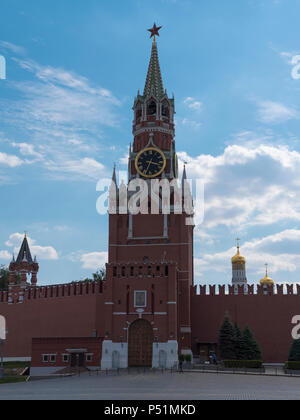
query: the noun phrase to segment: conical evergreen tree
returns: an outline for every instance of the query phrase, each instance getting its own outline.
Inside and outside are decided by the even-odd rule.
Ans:
[[[293,361],[300,362],[300,340],[298,339],[299,340],[294,340],[290,349],[289,357],[289,361]]]
[[[260,348],[258,344],[255,340],[251,331],[248,326],[246,327],[242,335],[242,339],[243,345],[242,343],[244,355],[244,360],[261,360],[261,352]]]
[[[219,339],[219,344],[220,356],[222,360],[235,360],[236,356],[235,355],[235,334],[233,326],[230,321],[228,317],[226,317],[220,330]]]
[[[236,322],[234,326],[235,342],[235,359],[238,360],[244,360],[244,345],[242,338],[242,334],[240,329],[237,323]]]

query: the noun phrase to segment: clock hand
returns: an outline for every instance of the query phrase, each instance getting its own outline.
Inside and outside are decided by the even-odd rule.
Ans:
[[[152,163],[152,159],[149,163],[148,167],[146,171],[147,174],[148,172],[148,171]],[[147,163],[148,163],[148,162],[147,161]]]
[[[158,166],[160,166],[160,164],[156,163],[151,161],[150,164]],[[149,163],[149,161],[145,162],[148,163]]]

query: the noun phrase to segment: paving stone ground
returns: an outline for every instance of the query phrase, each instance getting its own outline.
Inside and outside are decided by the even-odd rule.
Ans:
[[[300,378],[290,378],[266,376],[223,375],[197,373],[167,373],[163,374],[159,373],[145,374],[141,373],[121,374],[94,376],[83,375],[80,377],[62,378],[15,384],[0,385],[0,400],[166,400],[281,400],[300,400]]]

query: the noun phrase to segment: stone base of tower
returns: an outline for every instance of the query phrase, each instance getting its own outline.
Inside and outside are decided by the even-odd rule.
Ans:
[[[122,369],[126,369],[128,366],[128,343],[114,343],[111,341],[108,340],[104,341],[103,340],[102,351],[101,370]]]
[[[168,369],[172,368],[177,367],[178,363],[178,345],[177,341],[169,341],[166,343],[153,343],[153,357],[152,366],[153,368]]]
[[[128,368],[128,343],[115,343],[111,341],[107,340],[103,342],[102,348],[102,352],[101,369],[104,370],[120,369],[124,369]],[[170,369],[178,366],[178,345],[177,341],[170,341],[166,343],[153,343],[153,349],[152,368],[159,369]]]

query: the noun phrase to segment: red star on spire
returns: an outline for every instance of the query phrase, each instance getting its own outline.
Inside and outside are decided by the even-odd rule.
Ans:
[[[155,39],[155,36],[160,36],[159,32],[162,28],[162,26],[159,27],[158,28],[154,22],[154,25],[152,29],[148,29],[148,32],[152,33],[151,34],[150,38],[154,37]]]

